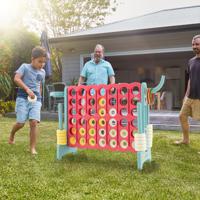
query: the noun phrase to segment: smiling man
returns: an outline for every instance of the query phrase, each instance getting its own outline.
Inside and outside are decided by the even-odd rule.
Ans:
[[[115,82],[114,72],[112,66],[109,62],[104,60],[104,48],[102,45],[98,44],[97,44],[94,50],[93,58],[85,64],[82,71],[80,76],[78,85],[81,85],[86,82],[86,85],[91,85],[108,84],[108,79],[110,83],[110,84],[114,84]]]
[[[189,60],[188,67],[189,80],[188,83],[187,88],[183,102],[183,103],[179,116],[182,128],[183,134],[183,139],[179,141],[176,141],[175,144],[189,144],[189,127],[188,118],[189,116],[197,120],[200,120],[200,35],[197,35],[193,37],[192,41],[192,45],[193,51],[195,54],[195,56]]]

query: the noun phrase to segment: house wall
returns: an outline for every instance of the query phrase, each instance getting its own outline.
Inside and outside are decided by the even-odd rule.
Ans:
[[[139,67],[149,68],[153,71],[159,71],[154,78],[155,83],[159,81],[160,75],[161,73],[165,73],[165,69],[172,66],[180,66],[180,79],[178,80],[181,86],[177,86],[178,90],[179,90],[178,94],[178,102],[175,98],[176,103],[174,103],[174,107],[180,106],[182,98],[184,94],[185,84],[185,70],[187,66],[188,59],[192,56],[192,49],[188,52],[191,46],[191,41],[192,37],[200,32],[200,28],[199,30],[188,30],[172,32],[166,32],[143,34],[137,35],[105,37],[101,38],[94,38],[82,40],[73,40],[65,42],[51,44],[55,47],[59,49],[63,52],[62,60],[63,68],[62,78],[64,82],[69,82],[74,78],[78,78],[80,74],[81,66],[83,65],[82,61],[84,56],[89,56],[93,52],[94,46],[98,43],[104,45],[107,55],[109,54],[108,61],[111,56],[119,57],[119,59],[111,59],[112,66],[118,70],[116,76],[117,82],[121,82],[125,80],[130,83],[132,80],[137,81],[138,77],[135,72],[137,71]],[[145,55],[153,50],[160,51],[166,50],[171,51],[169,50],[173,48],[184,48],[186,49],[187,56],[184,52],[180,53],[178,57],[171,55],[175,54],[174,52],[171,54],[166,54],[163,60],[162,55],[156,54],[156,56],[150,55],[148,59],[140,58],[140,55],[132,55],[133,60],[127,61],[120,59],[120,53],[126,54],[126,52],[135,52],[142,51],[139,53],[143,54],[142,52],[146,51]],[[171,84],[168,79],[168,84]]]

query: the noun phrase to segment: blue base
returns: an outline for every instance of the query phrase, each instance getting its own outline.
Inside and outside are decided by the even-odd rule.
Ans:
[[[142,170],[143,168],[143,166],[146,161],[151,161],[152,160],[151,155],[151,149],[146,150],[148,151],[142,152],[137,152],[137,166],[138,170]]]
[[[77,148],[74,148],[68,147],[65,145],[57,145],[57,156],[56,156],[58,160],[61,160],[64,155],[71,153],[76,153],[77,152]]]

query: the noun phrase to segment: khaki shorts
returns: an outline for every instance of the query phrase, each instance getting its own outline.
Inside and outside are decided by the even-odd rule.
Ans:
[[[200,120],[200,99],[189,99],[191,98],[186,97],[183,103],[180,113],[180,115],[189,116],[197,120]]]

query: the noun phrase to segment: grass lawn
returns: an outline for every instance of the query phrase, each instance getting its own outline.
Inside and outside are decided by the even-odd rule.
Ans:
[[[67,155],[60,161],[55,160],[56,146],[56,136],[57,122],[42,122],[39,128],[40,132],[37,151],[40,153],[36,156],[31,156],[28,151],[28,143],[29,139],[28,130],[28,125],[18,133],[16,140],[16,144],[11,146],[7,144],[7,141],[10,129],[15,120],[6,118],[0,118],[0,199],[23,200],[21,199],[36,200],[67,199],[88,200],[92,199],[99,200],[115,199],[132,200],[136,199],[157,200],[170,200],[174,199],[183,200],[190,200],[200,199],[200,155],[197,153],[200,148],[200,134],[191,134],[191,146],[175,146],[171,144],[175,139],[180,138],[180,133],[176,132],[160,131],[156,131],[154,135],[154,144],[152,154],[154,162],[150,165],[147,164],[142,172],[137,171],[136,160],[136,154],[94,150],[79,150],[78,155]]]

